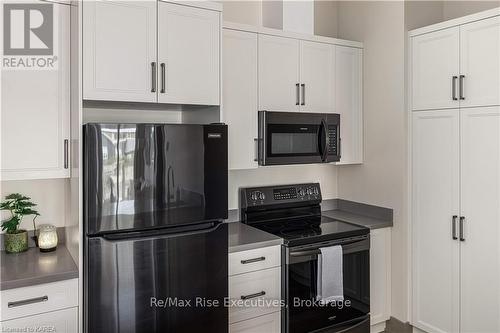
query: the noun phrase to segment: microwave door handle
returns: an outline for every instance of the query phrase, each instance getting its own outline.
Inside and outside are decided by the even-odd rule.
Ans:
[[[322,162],[326,162],[328,150],[327,139],[327,134],[326,136],[327,130],[327,125],[324,119],[322,119],[321,122],[319,134],[319,138],[318,139],[320,143],[319,147],[322,148],[321,154],[321,158]]]

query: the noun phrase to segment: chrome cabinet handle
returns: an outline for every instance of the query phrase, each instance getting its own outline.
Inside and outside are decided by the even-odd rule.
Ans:
[[[254,147],[255,145],[254,154],[254,162],[258,162],[258,138],[254,138]]]
[[[166,71],[166,67],[165,63],[161,63],[161,81],[161,88],[160,93],[165,93],[165,89]]]
[[[459,78],[460,79],[459,86],[459,96],[460,100],[465,100],[464,92],[465,88],[464,87],[464,83],[465,75],[460,75]]]
[[[68,149],[69,147],[69,143],[68,139],[65,139],[64,142],[64,169],[68,169],[69,165],[69,153]]]
[[[465,217],[461,216],[460,219],[459,233],[460,241],[465,241],[464,234],[464,227]]]
[[[262,291],[260,292],[248,295],[243,295],[242,294],[241,299],[244,300],[255,298],[261,296],[263,296],[267,293],[264,291]]]
[[[156,62],[151,62],[151,81],[152,79],[151,86],[152,84],[151,92],[156,92]]]
[[[458,78],[457,76],[453,76],[452,79],[452,100],[458,100],[457,96],[456,95],[456,83]]]
[[[298,83],[296,83],[296,101],[295,105],[300,105],[300,84]]]
[[[265,261],[263,260],[267,259],[263,256],[261,257],[251,259],[241,260],[241,264],[248,264],[257,262],[261,261]]]
[[[306,101],[305,103],[305,84],[301,84],[302,90],[302,101],[301,105],[305,105]]]
[[[12,302],[8,302],[8,308],[18,307],[21,306],[37,303],[44,302],[48,301],[48,296],[45,295],[45,296],[33,298],[17,301]]]
[[[456,224],[458,216],[457,215],[453,215],[452,220],[452,238],[453,240],[457,240],[459,238],[456,235]]]

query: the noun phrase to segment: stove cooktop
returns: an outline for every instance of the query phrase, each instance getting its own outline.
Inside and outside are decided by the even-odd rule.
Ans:
[[[369,233],[368,228],[337,220],[324,216],[314,216],[312,217],[303,217],[252,223],[251,226],[283,238],[286,246],[294,246],[327,241],[365,235]]]

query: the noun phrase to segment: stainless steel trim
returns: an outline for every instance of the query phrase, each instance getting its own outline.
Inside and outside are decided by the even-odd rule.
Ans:
[[[452,100],[458,100],[458,98],[456,96],[456,84],[458,77],[456,76],[452,76]]]
[[[295,105],[299,105],[300,103],[300,84],[298,83],[296,83],[296,101]]]
[[[305,84],[301,84],[302,90],[302,101],[301,105],[306,105],[305,100]]]
[[[45,296],[37,297],[23,300],[11,302],[8,302],[8,308],[12,308],[22,306],[31,304],[44,302],[48,301],[48,297],[46,294]]]
[[[244,300],[255,298],[261,296],[263,296],[267,293],[264,291],[262,291],[260,292],[248,295],[243,295],[240,297],[243,301]]]
[[[151,62],[151,83],[152,87],[151,88],[151,92],[156,92],[156,62]]]
[[[258,145],[259,141],[258,138],[254,138],[254,144],[255,148],[254,155],[254,161],[257,162],[258,162]]]
[[[459,96],[460,100],[465,100],[464,92],[465,88],[464,87],[464,83],[465,75],[460,75],[459,78]]]
[[[263,261],[266,259],[264,256],[261,256],[261,257],[249,259],[239,261],[242,263],[240,264],[247,264]]]
[[[452,238],[453,240],[457,240],[458,238],[456,234],[456,224],[458,216],[457,215],[453,215],[452,220]]]
[[[64,169],[68,169],[69,165],[69,141],[70,140],[66,139],[64,141],[64,161],[63,163]]]
[[[459,230],[459,235],[460,241],[465,241],[464,232],[464,227],[465,217],[463,216],[460,217]]]
[[[165,93],[166,74],[166,67],[165,63],[161,63],[161,88],[160,93]]]

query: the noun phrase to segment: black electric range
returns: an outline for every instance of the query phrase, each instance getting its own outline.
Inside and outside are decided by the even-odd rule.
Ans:
[[[282,238],[284,242],[282,249],[282,296],[285,306],[282,310],[282,332],[289,333],[323,332],[370,333],[369,304],[370,289],[369,260],[370,241],[368,228],[322,216],[321,211],[321,192],[319,183],[302,184],[245,188],[240,189],[240,208],[242,222]],[[315,304],[317,294],[318,260],[323,247],[342,245],[342,264],[344,299],[342,306],[327,306]]]

